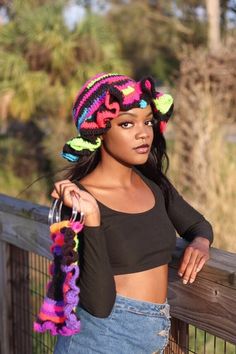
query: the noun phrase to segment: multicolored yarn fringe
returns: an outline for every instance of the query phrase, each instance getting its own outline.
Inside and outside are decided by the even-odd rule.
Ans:
[[[53,255],[53,261],[50,266],[49,272],[53,279],[47,284],[47,292],[35,323],[34,324],[34,331],[42,333],[49,330],[52,336],[57,335],[69,336],[80,332],[80,321],[75,312],[75,309],[79,301],[79,288],[76,284],[79,277],[79,262],[78,247],[79,243],[78,234],[82,229],[84,225],[79,222],[71,222],[68,220],[55,223],[50,226],[50,235],[53,242],[50,250]]]
[[[135,108],[144,108],[150,104],[153,112],[153,116],[159,123],[160,132],[163,132],[172,113],[173,109],[173,99],[171,95],[157,92],[155,88],[155,83],[153,79],[149,77],[144,78],[140,81],[136,81],[124,75],[120,75],[115,73],[101,73],[86,82],[77,95],[73,108],[73,117],[77,128],[79,132],[79,136],[66,143],[63,149],[62,156],[72,162],[78,161],[80,156],[89,154],[99,148],[101,143],[96,139],[110,128],[110,121],[119,115],[119,111],[126,111]]]

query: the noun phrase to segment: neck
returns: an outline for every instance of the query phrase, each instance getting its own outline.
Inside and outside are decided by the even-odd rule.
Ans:
[[[106,159],[102,159],[96,168],[96,174],[103,177],[102,178],[105,184],[110,186],[117,187],[126,187],[124,188],[131,186],[131,184],[133,184],[134,177],[133,166],[131,165],[126,165],[121,162],[120,162],[113,158],[110,158]]]

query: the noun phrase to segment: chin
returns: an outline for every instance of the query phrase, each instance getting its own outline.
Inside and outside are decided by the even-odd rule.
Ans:
[[[136,161],[132,164],[137,165],[142,165],[146,163],[148,159],[146,158],[147,159],[138,160],[140,161]]]
[[[141,155],[137,158],[133,159],[132,165],[133,164],[134,165],[141,165],[146,163],[148,159],[148,155],[144,155],[144,156]]]

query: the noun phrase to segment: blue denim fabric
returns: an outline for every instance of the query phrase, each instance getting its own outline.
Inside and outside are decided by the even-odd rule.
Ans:
[[[93,316],[79,306],[78,309],[78,314],[81,320],[81,333],[70,337],[65,337],[59,336],[55,347],[54,354],[150,354],[162,354],[168,342],[170,326],[169,304],[166,302],[162,304],[141,301],[125,297],[117,294],[115,303],[111,313],[107,318],[100,318]]]

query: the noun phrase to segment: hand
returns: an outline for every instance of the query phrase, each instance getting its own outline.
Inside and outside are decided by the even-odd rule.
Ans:
[[[208,261],[210,257],[209,254],[209,242],[210,241],[205,238],[201,237],[196,237],[186,248],[184,252],[178,272],[178,273],[182,278],[183,276],[183,283],[185,284],[189,283],[193,283],[196,277],[198,272],[202,269],[203,265]]]
[[[77,210],[84,213],[85,219],[85,225],[90,226],[100,226],[100,213],[99,208],[97,202],[93,196],[89,193],[85,191],[80,189],[77,185],[73,183],[69,180],[63,180],[55,183],[53,192],[51,194],[52,197],[57,199],[61,198],[65,206],[72,207],[72,196],[74,192],[78,197],[74,199],[77,200],[76,205]]]

